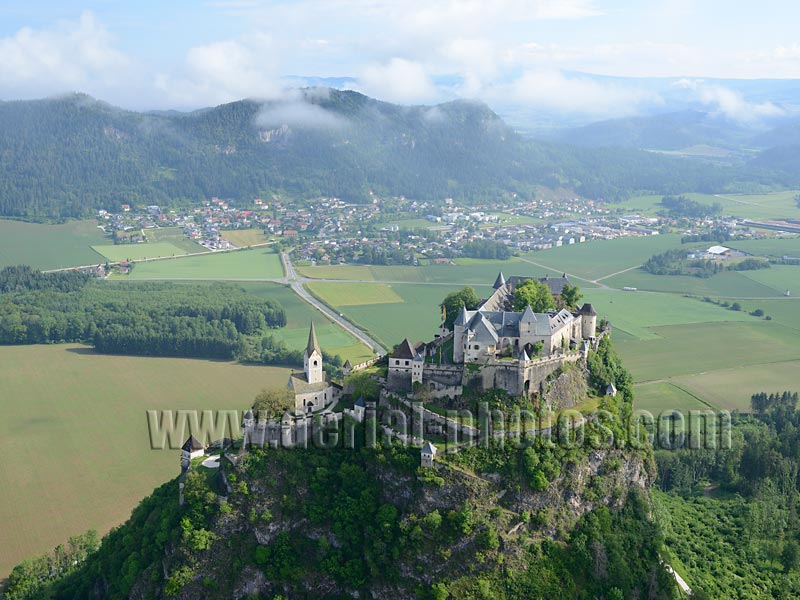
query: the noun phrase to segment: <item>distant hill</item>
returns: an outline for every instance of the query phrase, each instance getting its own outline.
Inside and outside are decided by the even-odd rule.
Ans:
[[[35,220],[48,220],[86,216],[100,208],[116,210],[121,203],[150,202],[163,204],[190,203],[214,196],[244,198],[280,194],[292,198],[333,195],[357,202],[367,201],[370,192],[427,199],[464,196],[489,199],[508,193],[531,198],[536,186],[567,187],[590,197],[616,198],[640,190],[667,193],[732,190],[743,181],[771,182],[769,173],[732,171],[632,150],[602,151],[525,139],[513,131],[485,104],[458,101],[432,106],[400,106],[374,100],[356,92],[311,88],[292,93],[285,100],[266,102],[244,100],[189,113],[167,112],[136,113],[119,109],[82,94],[35,101],[0,102],[0,215]]]
[[[575,145],[593,147],[615,147],[666,150],[678,150],[695,146],[708,146],[735,149],[753,135],[752,131],[724,118],[700,111],[687,110],[665,114],[631,117],[602,121],[580,127],[564,130],[553,134],[555,140]]]

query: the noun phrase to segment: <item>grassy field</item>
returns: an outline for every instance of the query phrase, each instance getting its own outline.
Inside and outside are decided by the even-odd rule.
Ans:
[[[286,309],[287,323],[285,328],[276,329],[271,332],[273,336],[286,342],[289,347],[300,350],[306,346],[310,321],[313,319],[320,344],[325,351],[334,354],[338,354],[356,364],[373,357],[372,351],[295,294],[289,286],[271,283],[243,283],[242,287],[254,294],[277,301]]]
[[[153,242],[151,243],[111,245],[98,245],[91,247],[97,252],[110,261],[114,262],[121,261],[140,260],[150,258],[157,258],[187,255],[188,251],[169,242]]]
[[[597,311],[599,317],[605,317],[610,321],[616,334],[619,330],[623,330],[633,338],[642,339],[660,339],[658,334],[651,328],[672,325],[732,321],[759,322],[745,312],[732,311],[713,304],[675,294],[664,294],[644,292],[627,292],[612,290],[586,290],[585,300],[591,302]]]
[[[742,272],[746,277],[758,283],[769,287],[782,296],[787,289],[796,294],[800,293],[800,266],[776,265],[771,268],[754,271]]]
[[[800,256],[800,236],[795,236],[791,237],[777,237],[754,240],[749,240],[733,241],[729,243],[730,247],[758,256],[770,256],[780,258],[786,255],[797,257]]]
[[[137,264],[128,277],[132,279],[192,279],[203,280],[226,279],[269,279],[283,277],[283,271],[279,255],[272,250],[259,248],[232,252],[210,253],[204,256],[195,256],[171,260],[156,261]]]
[[[752,195],[725,194],[717,195],[694,193],[682,194],[696,201],[710,205],[717,203],[721,205],[723,213],[743,218],[756,219],[798,217],[800,212],[796,205],[795,198],[797,191],[786,191],[766,194]],[[655,216],[661,209],[660,202],[662,195],[644,195],[631,198],[619,203],[610,204],[610,209],[619,208],[628,213],[634,213],[646,216]]]
[[[209,250],[185,236],[182,228],[178,227],[163,227],[165,228],[145,229],[145,235],[149,243],[153,243],[164,242],[169,243],[181,249],[186,253],[208,252]]]
[[[246,229],[242,230],[230,230],[220,232],[221,236],[228,241],[238,247],[246,247],[252,245],[264,243],[267,241],[264,230],[262,229]]]
[[[371,298],[385,285],[373,283],[354,284],[346,283],[315,283],[311,284],[322,299],[339,310],[360,327],[390,347],[400,342],[406,337],[413,341],[432,340],[441,322],[441,314],[438,306],[446,294],[459,286],[411,284],[391,284],[391,291],[399,300],[391,303],[384,302],[352,305],[338,304],[333,300],[345,300],[353,293],[362,293]],[[491,289],[487,286],[477,289],[478,295],[488,295]]]
[[[800,360],[800,345],[797,341],[797,332],[774,322],[758,321],[754,319],[749,323],[705,323],[656,327],[651,329],[658,339],[620,341],[618,347],[626,366],[633,374],[637,382],[642,382],[750,365],[766,364],[791,360]]]
[[[75,345],[49,345],[45,346],[0,347],[0,402],[3,418],[0,422],[0,453],[7,458],[0,463],[0,564],[0,579],[6,576],[12,567],[26,557],[48,550],[72,536],[93,527],[103,532],[127,519],[131,509],[156,486],[178,474],[179,450],[150,450],[146,409],[242,409],[265,387],[284,386],[289,372],[283,368],[243,366],[224,362],[181,359],[104,356]]]
[[[501,270],[506,276],[515,275],[542,276],[558,274],[562,272],[534,265],[522,258],[512,258],[508,260],[455,259],[452,264],[417,266],[370,266],[348,265],[305,267],[297,268],[298,273],[306,277],[317,279],[412,283],[439,283],[459,286],[472,285],[492,285]]]
[[[603,281],[606,285],[619,289],[626,287],[634,287],[640,290],[696,295],[703,296],[735,298],[748,297],[779,297],[782,293],[749,277],[743,272],[725,272],[706,279],[690,276],[653,275],[640,269],[636,269],[615,276]]]
[[[54,225],[33,224],[6,220],[0,220],[0,268],[11,265],[26,264],[39,269],[53,269],[102,263],[105,259],[91,248],[92,246],[106,244],[109,240],[97,226],[95,221],[75,221],[64,224]]]
[[[312,282],[305,286],[319,297],[324,298],[327,303],[334,306],[348,306],[403,302],[403,299],[394,292],[391,284],[371,284],[367,285],[354,283]]]
[[[730,410],[736,409],[749,413],[751,396],[758,392],[766,392],[797,391],[800,383],[800,360],[733,367],[699,374],[676,377],[671,381],[713,405]]]
[[[679,387],[667,382],[656,382],[654,383],[642,384],[635,386],[635,409],[640,410],[646,410],[656,416],[665,411],[677,410],[685,414],[692,410],[705,410],[710,407]]]
[[[597,280],[623,270],[639,266],[654,254],[680,246],[680,237],[676,235],[660,235],[645,237],[629,237],[612,240],[600,240],[529,253],[524,258],[552,269],[558,272],[563,272],[588,280]]]

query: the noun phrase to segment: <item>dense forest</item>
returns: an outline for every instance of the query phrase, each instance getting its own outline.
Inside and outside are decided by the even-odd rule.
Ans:
[[[597,150],[523,139],[485,105],[461,100],[432,107],[391,105],[350,91],[306,90],[290,101],[263,103],[245,100],[189,113],[137,113],[121,110],[83,95],[35,101],[0,102],[0,215],[37,220],[53,220],[91,215],[97,209],[117,210],[121,203],[154,202],[167,206],[198,201],[213,196],[243,198],[284,194],[290,197],[335,196],[358,202],[368,201],[370,192],[424,199],[458,198],[485,199],[510,194],[531,198],[537,185],[559,188],[566,186],[587,197],[611,199],[624,197],[639,189],[670,195],[688,190],[712,192],[773,184],[776,175],[767,170],[720,167],[634,150]]]
[[[298,364],[302,362],[302,355],[287,349],[285,345],[269,334],[270,329],[286,326],[286,313],[278,302],[259,298],[234,285],[224,284],[205,285],[165,283],[125,283],[94,282],[88,276],[72,271],[44,274],[26,267],[8,267],[0,271],[0,344],[22,344],[74,342],[92,343],[98,352],[116,354],[232,359],[257,362]]]
[[[664,209],[664,213],[669,216],[675,218],[682,218],[701,219],[710,216],[720,214],[722,210],[722,205],[716,202],[710,205],[695,201],[683,196],[665,196],[661,199],[660,204]]]
[[[666,541],[680,561],[692,567],[694,597],[699,599],[741,597],[797,598],[800,593],[800,525],[797,517],[800,482],[797,475],[800,464],[800,414],[797,410],[798,392],[756,393],[752,398],[753,415],[733,415],[732,445],[730,449],[693,442],[694,448],[655,451],[658,468],[658,486],[666,493],[656,498],[665,507]]]

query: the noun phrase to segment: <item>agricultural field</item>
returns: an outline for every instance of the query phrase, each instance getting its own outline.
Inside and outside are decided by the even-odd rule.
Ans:
[[[653,255],[680,246],[680,235],[659,235],[655,236],[618,238],[613,240],[597,240],[581,244],[577,244],[528,253],[523,258],[559,273],[566,272],[569,276],[591,281],[608,278],[612,274],[639,266]]]
[[[166,242],[181,249],[186,253],[208,252],[209,250],[185,236],[182,228],[178,227],[159,227],[161,228],[147,229],[143,230],[148,243]]]
[[[794,236],[790,237],[774,237],[755,240],[740,240],[732,241],[727,244],[731,247],[756,256],[768,256],[780,258],[786,255],[796,257],[800,257],[800,236]]]
[[[194,256],[176,259],[138,263],[127,278],[134,279],[182,279],[203,280],[226,279],[256,280],[263,279],[275,279],[283,277],[283,270],[279,255],[269,248],[256,249],[228,252],[209,253],[202,256]]]
[[[242,287],[250,293],[278,301],[285,309],[287,316],[287,326],[274,330],[270,333],[277,339],[283,340],[290,348],[301,350],[306,347],[309,325],[313,319],[320,345],[326,352],[339,355],[355,364],[373,357],[372,352],[348,333],[294,293],[290,286],[273,283],[241,283]]]
[[[347,318],[383,343],[388,348],[400,343],[406,336],[413,341],[428,340],[432,339],[442,321],[439,305],[447,293],[459,288],[459,286],[412,284],[378,284],[374,283],[352,284],[344,283],[326,283],[323,288],[317,283],[310,284],[320,298],[343,313]],[[399,300],[391,303],[382,302],[354,304],[340,304],[333,300],[346,301],[354,294],[365,294],[369,297],[373,297],[377,291],[387,286]],[[491,286],[475,287],[478,295],[487,296],[491,290]]]
[[[104,258],[92,249],[92,246],[106,244],[110,240],[97,226],[96,221],[73,221],[58,225],[28,223],[8,220],[0,220],[0,268],[11,265],[26,264],[38,269],[46,270],[103,263]]]
[[[628,292],[613,290],[584,290],[584,300],[593,304],[599,317],[608,319],[613,326],[615,338],[620,329],[633,338],[644,340],[655,340],[661,337],[652,329],[662,326],[731,321],[758,322],[757,318],[751,316],[745,312],[729,310],[714,304],[679,295],[642,292]]]
[[[676,410],[686,415],[692,410],[705,410],[710,407],[679,387],[667,382],[655,382],[635,386],[635,409],[648,411],[656,417],[664,411]]]
[[[266,243],[267,241],[264,230],[252,228],[251,229],[233,230],[221,231],[220,235],[225,239],[237,247],[245,247],[253,245]]]
[[[703,323],[654,327],[650,330],[658,339],[636,340],[627,339],[619,342],[618,348],[627,368],[632,372],[637,382],[645,382],[748,365],[760,365],[791,360],[800,360],[800,346],[797,342],[797,331],[789,329],[780,324],[752,318],[751,322],[733,322]]]
[[[783,292],[761,283],[748,276],[748,272],[724,272],[709,278],[704,278],[689,276],[655,275],[639,269],[635,269],[604,280],[603,283],[614,288],[634,287],[639,290],[670,293],[675,294],[689,294],[702,297],[747,298],[774,297],[782,296]]]
[[[761,391],[770,392],[797,391],[800,383],[800,359],[791,361],[733,367],[692,375],[677,377],[670,381],[717,407],[749,413],[751,396]]]
[[[182,256],[190,253],[185,249],[180,247],[170,242],[154,242],[150,243],[128,244],[113,245],[115,244],[97,245],[92,247],[96,252],[100,254],[108,260],[114,262],[140,260],[151,258],[172,257]]]
[[[345,265],[302,267],[296,268],[299,274],[308,278],[332,280],[371,281],[390,283],[438,283],[457,286],[474,285],[492,285],[501,270],[506,276],[515,275],[523,275],[540,276],[560,274],[562,272],[534,265],[522,258],[515,257],[508,260],[455,259],[452,264],[417,266],[371,266]]]
[[[47,551],[71,536],[96,527],[102,534],[125,520],[134,506],[156,486],[178,475],[180,450],[150,450],[146,409],[243,410],[262,388],[285,385],[289,370],[281,368],[239,365],[220,361],[98,355],[80,345],[38,345],[32,346],[0,347],[0,451],[6,458],[0,465],[0,540],[0,580],[22,559]]]
[[[741,272],[748,278],[762,285],[769,287],[782,296],[787,289],[796,294],[800,293],[800,265],[775,265],[771,268],[754,271]]]
[[[394,292],[390,284],[372,284],[368,285],[326,282],[311,282],[306,287],[318,297],[324,298],[326,303],[333,306],[347,306],[403,302],[403,299]]]

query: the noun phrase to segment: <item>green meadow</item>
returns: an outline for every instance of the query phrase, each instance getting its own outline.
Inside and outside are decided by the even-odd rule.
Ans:
[[[388,347],[394,346],[407,337],[413,341],[432,340],[441,322],[441,314],[439,306],[445,295],[460,286],[412,284],[340,283],[326,283],[323,288],[317,282],[309,285],[321,299],[341,312],[351,321],[375,337]],[[334,300],[347,301],[349,297],[363,293],[368,297],[384,287],[388,287],[399,300],[394,302],[386,302],[350,304],[338,303]],[[476,288],[478,295],[487,296],[492,289],[488,286]]]
[[[91,247],[97,252],[112,262],[141,260],[151,258],[155,258],[179,256],[185,255],[189,253],[186,249],[180,247],[170,242],[150,242],[146,243],[135,244],[105,245],[98,245]]]
[[[622,330],[632,338],[649,340],[659,339],[659,335],[653,332],[653,328],[672,325],[733,321],[754,322],[758,320],[744,312],[728,310],[717,305],[678,295],[643,292],[629,292],[614,290],[584,290],[585,299],[594,305],[599,317],[607,318],[613,326],[614,331]]]
[[[133,279],[189,279],[200,280],[231,279],[252,280],[283,278],[283,270],[279,255],[271,249],[257,248],[255,249],[227,252],[209,253],[205,255],[138,263],[127,277]]]
[[[654,254],[680,246],[680,237],[676,235],[659,235],[642,237],[628,237],[611,240],[599,240],[529,253],[522,258],[552,269],[556,272],[565,272],[569,275],[592,281],[608,277],[614,273],[639,266]]]
[[[178,475],[180,450],[151,450],[145,411],[173,409],[224,410],[245,408],[261,389],[285,385],[289,371],[282,368],[240,365],[221,361],[98,355],[80,345],[38,345],[32,346],[0,347],[0,453],[9,459],[0,462],[0,568],[0,580],[21,560],[49,550],[73,536],[94,527],[102,533],[124,521],[141,499],[150,494],[153,488]]]
[[[747,297],[778,297],[783,293],[750,277],[744,272],[723,272],[707,279],[689,276],[653,275],[638,268],[607,279],[603,281],[606,285],[616,288],[633,287],[643,291],[663,292],[673,294],[689,294],[701,296],[736,298]]]
[[[11,265],[26,264],[38,269],[46,270],[103,263],[104,257],[93,250],[91,246],[107,244],[109,239],[97,226],[95,221],[73,221],[58,225],[28,223],[8,220],[0,220],[0,268]]]
[[[372,352],[347,332],[294,293],[288,285],[266,283],[241,283],[242,287],[249,292],[265,298],[276,300],[284,307],[287,315],[287,327],[272,330],[270,334],[286,343],[290,348],[301,350],[306,346],[310,321],[314,321],[318,339],[322,348],[333,355],[338,354],[356,364],[373,357]]]
[[[208,252],[209,250],[192,240],[186,237],[181,227],[161,227],[163,228],[145,229],[145,235],[149,243],[160,242],[165,242],[177,247],[188,253]]]
[[[501,270],[505,275],[519,275],[542,276],[549,274],[547,270],[529,263],[520,258],[504,260],[455,259],[452,264],[413,266],[373,266],[343,265],[304,267],[298,267],[297,271],[300,275],[314,279],[318,279],[412,283],[437,283],[457,285],[492,285]]]
[[[679,387],[667,382],[655,382],[635,386],[635,409],[640,410],[646,410],[657,416],[664,411],[677,410],[685,414],[692,410],[705,410],[710,407]]]

